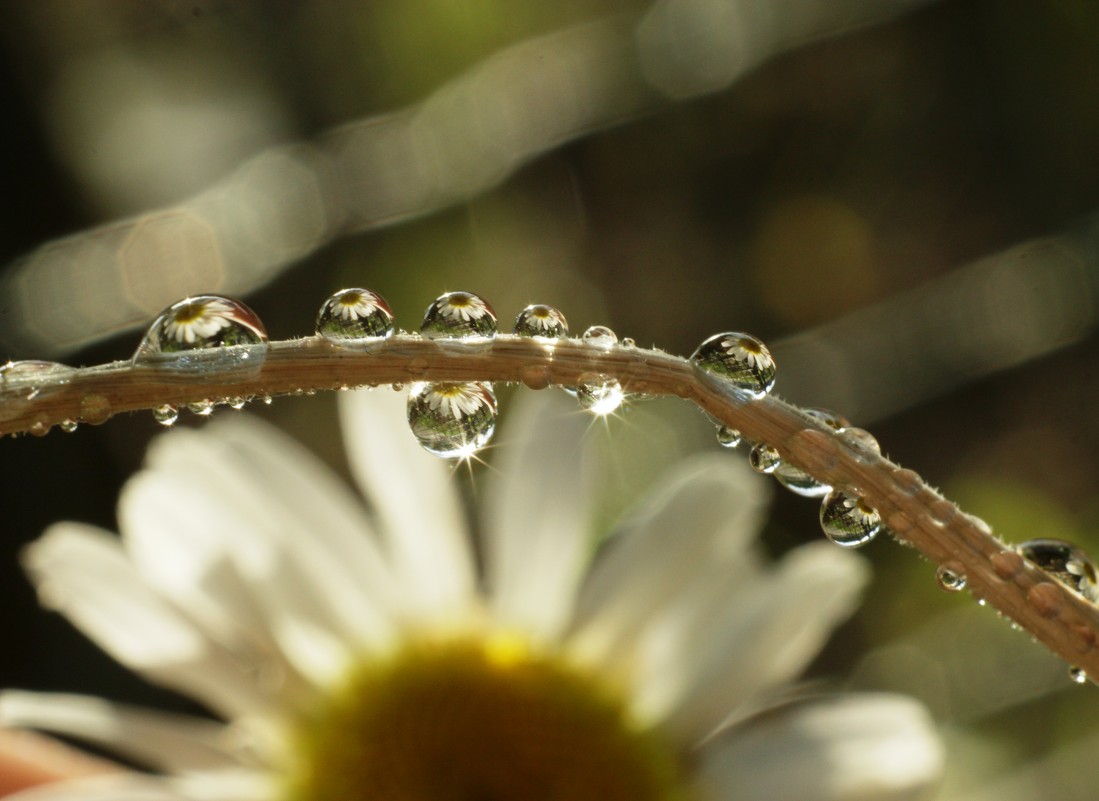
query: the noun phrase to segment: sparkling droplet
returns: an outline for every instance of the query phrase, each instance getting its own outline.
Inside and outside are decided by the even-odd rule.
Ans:
[[[618,338],[614,331],[605,326],[596,325],[588,328],[583,332],[581,339],[587,343],[601,349],[608,350],[614,347],[618,344]]]
[[[465,344],[484,344],[492,341],[497,332],[497,319],[492,307],[483,299],[474,293],[458,291],[447,293],[439,297],[426,309],[420,332],[427,338],[438,341]]]
[[[155,421],[163,426],[170,427],[178,420],[179,413],[176,407],[170,404],[163,404],[156,407],[152,410]]]
[[[731,449],[737,448],[743,439],[741,433],[737,430],[727,426],[719,425],[716,434],[718,443],[723,447]]]
[[[880,532],[881,520],[877,511],[864,503],[860,498],[849,495],[834,489],[823,500],[820,515],[820,522],[825,535],[834,543],[843,547],[852,548],[860,547],[870,542]]]
[[[557,309],[551,306],[539,304],[532,304],[522,310],[516,318],[513,330],[515,335],[543,340],[550,340],[568,337],[568,325],[565,316]]]
[[[583,382],[574,389],[579,406],[597,416],[605,416],[613,413],[621,406],[625,399],[625,394],[618,380],[604,375],[596,376],[582,376]]]
[[[379,345],[394,334],[395,329],[394,316],[388,303],[379,295],[371,290],[359,288],[349,288],[337,292],[327,299],[319,311],[316,322],[316,332],[324,338],[341,346],[362,346]]]
[[[939,566],[936,571],[936,579],[940,588],[948,592],[958,592],[965,589],[967,585],[967,579],[965,574],[960,567],[952,564],[945,564]]]
[[[64,419],[59,425],[62,431],[69,433],[75,432],[78,428],[78,421],[71,419]]]
[[[439,383],[417,382],[411,386],[407,407],[407,414],[410,427],[422,447],[430,453],[443,458],[468,458],[487,444],[494,432],[497,415],[497,400],[491,384],[482,382],[458,383]]]
[[[1073,682],[1077,684],[1084,684],[1089,680],[1086,672],[1084,669],[1077,666],[1071,666],[1068,670],[1068,675]]]
[[[1068,542],[1056,539],[1034,539],[1018,545],[1017,550],[1023,557],[1059,581],[1094,603],[1099,603],[1099,581],[1097,577],[1096,566],[1082,549]]]
[[[187,404],[187,408],[193,413],[200,416],[208,416],[213,412],[215,404],[211,399],[204,399],[203,400]]]
[[[775,384],[776,365],[766,346],[759,340],[748,334],[732,332],[712,336],[701,344],[691,357],[692,364],[701,374],[718,378],[731,384],[737,394],[750,399],[763,398]]]
[[[133,356],[133,364],[197,374],[216,373],[219,380],[228,372],[255,373],[261,368],[268,349],[267,334],[258,316],[242,302],[215,295],[203,295],[185,299],[174,304],[159,315],[148,330]]]
[[[752,468],[756,471],[763,474],[772,474],[781,463],[781,458],[777,449],[770,445],[765,443],[757,443],[752,448],[749,454],[749,462]]]

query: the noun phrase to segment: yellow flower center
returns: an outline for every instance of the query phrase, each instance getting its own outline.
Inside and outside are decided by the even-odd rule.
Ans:
[[[298,730],[299,764],[291,770],[289,801],[616,801],[687,801],[682,762],[677,754],[655,735],[631,725],[622,703],[588,676],[549,658],[536,656],[507,642],[467,642],[410,646],[388,661],[364,664],[314,717],[302,721]]]

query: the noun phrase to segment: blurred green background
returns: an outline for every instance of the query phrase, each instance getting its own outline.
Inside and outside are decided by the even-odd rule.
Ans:
[[[587,132],[579,100],[576,130],[540,152],[503,153],[498,173],[480,177],[492,132],[470,157],[467,198],[447,184],[392,219],[371,219],[353,197],[318,204],[333,215],[271,257],[274,267],[244,296],[277,339],[308,334],[323,298],[341,286],[368,286],[388,298],[403,326],[412,330],[426,305],[443,290],[470,289],[492,301],[505,326],[527,302],[557,304],[577,333],[593,323],[680,355],[720,330],[748,330],[772,345],[780,367],[776,392],[802,404],[830,406],[873,431],[890,457],[920,473],[1010,541],[1061,536],[1099,554],[1099,367],[1094,330],[1099,307],[1099,244],[1090,219],[1099,209],[1099,5],[1092,0],[957,0],[923,5],[881,24],[811,42],[684,97],[645,82],[612,59],[587,63],[579,76],[631,94]],[[650,7],[634,0],[380,0],[370,3],[128,1],[112,3],[19,3],[0,6],[0,169],[6,189],[0,235],[0,358],[47,357],[82,365],[128,357],[140,335],[114,322],[52,347],[40,334],[72,320],[78,298],[109,313],[112,302],[157,308],[203,287],[203,255],[166,248],[123,260],[136,241],[107,229],[74,242],[44,284],[25,277],[44,243],[198,196],[268,149],[301,141],[344,153],[341,127],[413,108],[516,44],[595,29],[632,30]],[[887,541],[864,550],[877,574],[862,611],[835,638],[810,673],[830,687],[909,691],[927,702],[951,739],[951,764],[942,799],[1093,799],[1099,782],[1099,694],[1069,682],[1064,666],[974,602],[938,591],[932,566]],[[133,681],[58,620],[39,611],[16,566],[16,550],[54,520],[75,518],[113,527],[116,492],[160,427],[138,415],[68,434],[3,441],[4,555],[0,576],[8,648],[0,660],[0,684],[91,692],[155,703],[179,703]],[[639,405],[609,428],[624,468],[607,517],[667,462],[695,448],[716,448],[700,415],[664,402]],[[287,398],[259,410],[344,469],[331,397]],[[778,492],[765,542],[774,553],[818,537],[816,504]],[[401,192],[403,175],[431,165],[384,163],[395,175],[340,173],[342,192]],[[516,110],[472,94],[489,123]],[[520,98],[533,119],[556,102],[533,92]],[[214,258],[213,282],[231,281],[232,254]],[[92,273],[90,263],[119,265],[118,287]],[[247,202],[261,209],[271,197],[251,186]],[[434,142],[427,152],[445,163],[447,142]],[[40,333],[24,338],[28,305]],[[261,220],[299,219],[292,206]],[[979,262],[1034,239],[1040,243]]]

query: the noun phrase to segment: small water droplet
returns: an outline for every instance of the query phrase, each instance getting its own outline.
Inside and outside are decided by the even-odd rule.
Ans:
[[[958,592],[965,589],[967,582],[967,578],[961,566],[953,563],[947,563],[939,566],[936,571],[936,579],[941,589],[948,592]]]
[[[229,406],[235,410],[242,410],[245,406],[247,402],[246,398],[239,396],[234,396],[227,399],[226,401]]]
[[[845,418],[838,414],[826,409],[815,407],[811,407],[800,410],[806,415],[836,431],[841,431],[850,426],[850,422]]]
[[[391,385],[391,389],[394,391],[399,392],[403,391],[405,387],[404,383],[400,382],[393,382]]]
[[[483,382],[457,383],[439,383],[417,382],[411,386],[407,406],[407,418],[412,431],[423,448],[434,455],[444,458],[468,458],[486,445],[493,434],[497,417],[497,400],[491,384]]]
[[[1099,603],[1099,584],[1095,565],[1083,550],[1068,542],[1056,539],[1033,539],[1016,546],[1019,554],[1045,572],[1094,603]]]
[[[1083,668],[1076,666],[1071,666],[1068,670],[1069,679],[1077,684],[1084,684],[1089,680],[1086,672]]]
[[[550,384],[550,371],[548,366],[543,364],[530,364],[522,366],[520,374],[523,384],[531,389],[538,390],[547,388]]]
[[[749,462],[752,468],[756,471],[763,474],[772,474],[781,463],[781,458],[777,449],[770,445],[765,443],[757,443],[751,449],[749,455]]]
[[[584,374],[581,378],[581,383],[574,388],[577,401],[582,408],[597,416],[605,416],[614,412],[621,406],[625,399],[625,394],[618,380],[612,377],[604,375]]]
[[[737,448],[743,439],[741,434],[737,429],[722,425],[718,425],[716,435],[718,443],[723,447],[731,449]]]
[[[608,350],[614,347],[618,344],[618,338],[614,331],[605,326],[596,325],[588,328],[583,332],[581,339],[587,343],[601,349]]]
[[[59,424],[59,428],[66,433],[74,433],[78,428],[78,421],[70,418],[64,420]]]
[[[258,316],[242,302],[216,295],[204,295],[184,299],[167,308],[154,320],[134,354],[134,365],[199,374],[216,373],[219,380],[228,372],[254,373],[261,369],[268,349],[267,334]]]
[[[874,436],[867,431],[863,429],[855,427],[845,427],[841,433],[841,438],[854,449],[862,454],[870,456],[880,456],[881,452],[880,445]]]
[[[264,404],[270,406],[273,401],[272,397],[270,395],[264,394],[261,399]]]
[[[532,304],[523,309],[516,318],[513,329],[513,334],[524,337],[531,337],[542,340],[551,340],[568,337],[568,325],[565,317],[556,307],[540,304]]]
[[[474,293],[458,291],[444,294],[431,303],[425,312],[420,332],[426,337],[439,342],[467,345],[483,345],[491,342],[497,333],[497,317],[488,302]]]
[[[706,376],[715,377],[729,383],[737,394],[750,399],[763,398],[774,387],[776,372],[775,363],[769,351],[761,341],[745,333],[731,332],[712,336],[701,344],[690,358],[697,371]]]
[[[211,399],[203,399],[203,400],[187,404],[187,407],[193,414],[201,416],[208,416],[212,414],[215,404]]]
[[[156,407],[152,410],[155,421],[163,426],[170,427],[178,420],[179,413],[176,407],[170,404],[163,404]]]
[[[28,432],[37,437],[42,437],[48,434],[51,428],[51,425],[47,416],[45,413],[40,413],[33,419]]]
[[[420,357],[415,357],[410,359],[406,368],[410,376],[417,377],[423,376],[427,371],[429,367],[427,359]]]
[[[834,489],[823,500],[820,515],[820,522],[825,535],[834,543],[843,547],[852,548],[860,547],[871,541],[880,532],[881,520],[878,512],[858,498]]]
[[[80,403],[80,418],[85,422],[92,425],[98,425],[104,423],[111,417],[112,411],[109,399],[104,395],[97,393],[89,393],[82,397]]]
[[[328,340],[343,347],[351,346],[366,347],[379,345],[392,336],[395,330],[394,315],[386,300],[371,290],[359,288],[351,288],[338,291],[326,300],[319,311],[316,322],[316,333]]]

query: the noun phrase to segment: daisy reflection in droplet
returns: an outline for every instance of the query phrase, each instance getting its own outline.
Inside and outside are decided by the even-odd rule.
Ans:
[[[0,721],[80,738],[152,769],[62,781],[27,791],[25,799],[57,801],[475,801],[602,801],[910,799],[937,780],[941,750],[924,708],[902,697],[842,695],[779,705],[784,689],[815,655],[831,630],[852,611],[868,575],[865,561],[822,542],[802,547],[769,565],[753,539],[765,509],[761,479],[726,452],[687,460],[662,481],[597,550],[591,525],[600,493],[586,418],[549,393],[520,393],[483,482],[482,535],[474,549],[446,464],[423,453],[403,423],[403,400],[392,392],[341,394],[348,455],[366,507],[304,449],[258,421],[240,417],[162,436],[120,500],[121,538],[77,523],[58,524],[27,550],[26,564],[44,602],[66,615],[117,659],[151,680],[196,698],[217,720],[163,715],[88,698],[10,691],[0,696]]]

